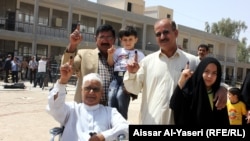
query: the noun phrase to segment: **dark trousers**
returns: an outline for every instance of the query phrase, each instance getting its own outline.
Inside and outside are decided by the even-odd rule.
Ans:
[[[125,89],[123,81],[123,77],[125,72],[114,72],[115,79],[111,81],[109,88],[108,97],[108,106],[115,107],[122,116],[126,119],[128,118],[128,111],[130,100],[130,95]]]
[[[51,83],[53,83],[51,72],[49,69],[47,72],[49,74],[47,74]]]
[[[30,73],[30,82],[32,85],[32,82],[36,80],[36,76],[37,70],[35,69],[36,70],[29,69]]]
[[[5,80],[3,80],[7,83],[8,83],[9,71],[10,70],[5,70]]]
[[[14,83],[18,83],[18,71],[12,71],[12,82]]]
[[[42,88],[44,81],[44,80],[46,73],[44,72],[37,72],[35,81],[34,82],[34,87],[38,86],[37,85],[37,83],[40,87],[41,88]]]

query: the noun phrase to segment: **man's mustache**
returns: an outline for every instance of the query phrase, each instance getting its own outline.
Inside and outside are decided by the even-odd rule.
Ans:
[[[110,46],[110,44],[108,43],[103,43],[100,45],[105,46]]]

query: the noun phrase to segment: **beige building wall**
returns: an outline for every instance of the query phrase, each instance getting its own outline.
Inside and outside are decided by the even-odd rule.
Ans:
[[[144,0],[97,0],[97,3],[108,6],[115,8],[116,8],[127,11],[128,7],[128,3],[131,3],[131,12],[138,14],[143,15],[144,11],[145,4]]]
[[[19,42],[32,43],[33,38],[36,37],[36,44],[48,45],[49,51],[49,55],[56,51],[59,49],[63,50],[68,43],[68,36],[71,31],[71,27],[74,22],[80,20],[82,26],[86,26],[87,29],[91,28],[91,30],[84,30],[88,32],[83,32],[85,40],[80,44],[79,48],[94,48],[95,44],[94,40],[87,40],[93,38],[96,27],[104,23],[110,24],[115,28],[116,32],[123,26],[127,24],[131,24],[137,27],[139,35],[138,49],[141,49],[146,55],[160,49],[156,42],[154,30],[154,24],[157,19],[160,18],[166,17],[166,13],[170,13],[173,19],[173,10],[159,6],[147,8],[149,16],[138,13],[145,8],[135,8],[139,10],[133,13],[133,5],[140,7],[145,5],[145,1],[141,0],[99,0],[99,4],[86,1],[72,0],[41,0],[38,5],[49,8],[49,15],[48,13],[49,24],[46,26],[37,25],[37,35],[34,36],[32,32],[32,24],[26,23],[19,23],[19,26],[24,24],[29,25],[30,29],[29,31],[25,30],[21,32],[17,30],[13,31],[5,30],[1,30],[0,35],[0,40],[8,40],[10,39],[19,44]],[[223,67],[223,73],[228,72],[232,75],[242,78],[245,76],[248,66],[243,64],[237,68],[238,63],[236,58],[237,46],[237,41],[224,37],[211,34],[192,28],[181,25],[179,25],[177,20],[179,32],[179,36],[177,40],[178,46],[185,47],[184,50],[197,56],[197,48],[199,44],[204,43],[213,45],[213,49],[210,55],[219,59]],[[62,18],[65,25],[60,28],[53,26],[53,21],[57,18]],[[34,6],[34,0],[17,0],[17,8],[21,12],[23,8],[20,6],[20,2],[29,3]],[[128,2],[132,2],[132,12],[127,11],[125,6]],[[57,10],[64,14],[54,14],[54,10]],[[111,5],[109,6],[100,4],[100,2]],[[44,29],[49,29],[49,31],[44,33]],[[237,70],[242,70],[240,75]],[[113,7],[121,7],[119,9]],[[150,16],[150,9],[152,11]],[[57,50],[54,50],[56,46]]]
[[[146,7],[144,13],[145,16],[147,16],[159,19],[162,18],[167,18],[167,15],[170,15],[170,19],[173,19],[173,9],[168,8],[161,6],[149,6],[151,7]]]
[[[124,10],[124,6],[125,4],[124,0],[97,0],[97,3],[108,6],[119,9]]]

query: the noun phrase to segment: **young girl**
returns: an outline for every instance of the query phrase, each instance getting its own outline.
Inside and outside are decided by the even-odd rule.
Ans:
[[[199,64],[195,72],[190,71],[188,62],[185,69],[183,70],[177,85],[173,94],[170,101],[170,106],[173,111],[174,115],[175,125],[190,125],[194,126],[201,125],[229,125],[229,122],[227,113],[227,109],[226,107],[218,111],[213,101],[215,92],[219,89],[221,80],[222,73],[221,66],[218,60],[214,58],[210,57],[205,57]]]

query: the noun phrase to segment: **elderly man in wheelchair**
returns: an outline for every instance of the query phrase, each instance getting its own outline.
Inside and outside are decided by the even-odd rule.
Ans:
[[[60,136],[60,141],[110,141],[119,140],[118,138],[128,139],[128,128],[129,122],[114,108],[110,107],[99,104],[103,93],[103,83],[99,75],[95,73],[91,73],[83,77],[82,88],[82,103],[70,102],[65,102],[66,92],[66,85],[72,74],[72,61],[60,67],[60,77],[55,84],[53,89],[49,92],[47,110],[50,115],[57,121],[59,122],[62,127],[63,131]]]

